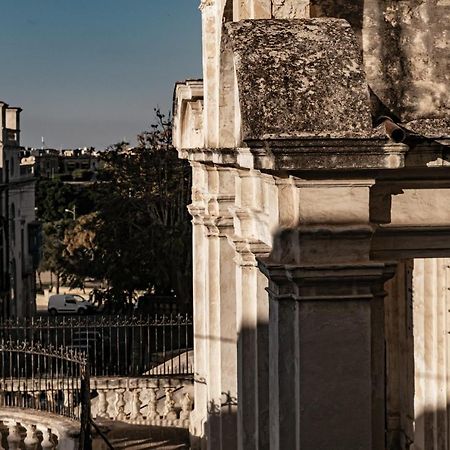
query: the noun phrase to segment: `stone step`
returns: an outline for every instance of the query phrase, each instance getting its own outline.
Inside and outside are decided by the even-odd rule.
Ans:
[[[124,438],[122,439],[114,439],[110,441],[115,450],[127,449],[128,450],[157,450],[155,449],[164,450],[187,450],[187,446],[183,444],[176,445],[170,444],[170,441],[162,441],[156,442],[150,439],[130,439]]]
[[[115,450],[189,450],[189,435],[187,429],[169,428],[141,425],[133,425],[122,422],[110,421],[103,421],[96,424],[101,427],[103,432]],[[103,445],[103,441],[101,441],[97,437],[98,445],[98,449],[96,449],[94,444],[94,450],[107,450]]]

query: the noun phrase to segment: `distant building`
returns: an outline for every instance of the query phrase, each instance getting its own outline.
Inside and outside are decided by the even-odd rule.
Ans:
[[[29,167],[31,172],[37,177],[48,178],[52,178],[56,176],[64,176],[69,178],[73,176],[75,171],[81,171],[87,173],[91,172],[91,177],[101,167],[101,163],[93,148],[75,149],[69,149],[59,150],[47,148],[43,149],[27,149],[22,152],[22,165]]]
[[[33,175],[38,177],[51,178],[60,172],[60,155],[58,151],[53,149],[44,149],[40,150],[36,149],[26,150],[23,152],[24,156],[22,158],[21,163],[23,166],[27,166]]]
[[[0,315],[7,316],[29,316],[35,311],[35,266],[39,249],[39,227],[35,220],[35,182],[29,168],[20,164],[22,148],[20,146],[20,108],[11,107],[5,103],[0,102],[0,247]]]

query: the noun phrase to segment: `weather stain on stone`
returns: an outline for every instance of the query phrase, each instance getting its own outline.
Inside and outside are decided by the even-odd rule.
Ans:
[[[239,90],[244,139],[259,139],[269,136],[351,136],[368,135],[371,131],[370,103],[361,54],[355,35],[346,21],[338,19],[312,19],[274,20],[251,20],[225,24],[235,58],[236,70]]]

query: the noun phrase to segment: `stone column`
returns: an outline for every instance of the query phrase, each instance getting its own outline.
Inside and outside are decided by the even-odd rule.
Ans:
[[[286,252],[273,252],[270,258],[261,262],[260,267],[269,279],[270,309],[269,313],[270,395],[270,450],[360,449],[377,450],[385,448],[385,407],[384,384],[385,365],[384,338],[384,282],[395,273],[395,264],[375,263],[367,259],[371,231],[354,229],[332,235],[331,231],[317,231],[311,235],[294,232],[283,235]],[[321,252],[328,253],[328,265],[322,262],[327,260]],[[289,260],[296,251],[298,257]]]
[[[449,269],[450,260],[441,258],[429,259],[415,259],[413,273],[413,313],[414,335],[414,450],[427,450],[428,448],[447,449],[449,434],[449,419],[448,406],[450,399],[450,384],[448,380],[449,366],[448,323],[449,301],[448,303]]]
[[[236,323],[236,294],[235,277],[236,267],[234,261],[235,252],[227,238],[233,234],[233,221],[229,210],[234,204],[234,170],[226,168],[208,168],[208,179],[207,206],[203,221],[206,233],[206,245],[207,265],[203,275],[205,282],[206,300],[205,317],[206,327],[204,336],[207,352],[206,382],[208,399],[208,418],[207,423],[208,449],[221,450],[236,450],[237,374],[237,365],[236,344],[237,340]]]
[[[191,445],[193,449],[205,448],[205,429],[207,418],[208,395],[206,382],[207,378],[207,362],[208,358],[207,339],[207,312],[206,277],[208,262],[206,229],[203,223],[206,203],[204,197],[207,186],[207,171],[203,164],[191,162],[193,180],[192,203],[189,207],[189,211],[192,216],[193,236],[192,246],[193,250],[193,293],[194,346],[194,391],[195,405],[190,417],[190,425]]]
[[[399,262],[395,277],[386,283],[387,295],[385,299],[386,355],[386,398],[387,450],[408,449],[414,438],[414,357],[412,313],[412,260]]]
[[[267,280],[259,270],[257,264],[256,257],[268,255],[268,247],[262,243],[249,243],[245,241],[236,241],[235,244],[238,255],[236,260],[238,264],[236,284],[237,288],[238,346],[238,390],[239,396],[238,419],[238,450],[263,450],[269,448],[268,430],[269,422],[269,367],[268,336],[269,302],[266,290]]]
[[[266,205],[264,200],[268,198],[269,185],[275,187],[273,179],[269,176],[263,176],[258,170],[240,170],[236,182],[236,194],[234,214],[234,225],[236,236],[232,237],[236,253],[236,290],[238,345],[238,394],[239,398],[238,415],[238,450],[268,449],[269,443],[268,435],[269,389],[268,364],[268,328],[269,306],[268,295],[266,291],[267,280],[258,269],[256,258],[267,256],[270,252],[271,231],[268,223],[272,214],[276,216],[276,209],[272,207],[270,215],[264,209]]]

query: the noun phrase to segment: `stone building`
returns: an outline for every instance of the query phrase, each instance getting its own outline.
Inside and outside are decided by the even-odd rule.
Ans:
[[[20,138],[20,117],[21,109],[8,106],[6,103],[0,102],[0,175],[1,179],[0,206],[0,316],[29,316],[35,311],[35,258],[38,251],[38,240],[39,228],[35,221],[35,188],[33,175],[20,164],[21,155]]]
[[[47,178],[63,177],[64,178],[71,178],[74,172],[78,172],[81,177],[84,172],[86,178],[92,177],[102,167],[102,163],[94,149],[71,149],[61,150],[46,148],[39,149],[29,148],[21,151],[21,164],[27,167],[36,177]]]
[[[181,158],[189,159],[194,174],[191,213],[193,218],[195,347],[195,406],[190,425],[194,448],[233,450],[450,449],[450,350],[448,330],[450,275],[450,134],[449,123],[450,95],[449,64],[450,2],[446,0],[361,1],[323,0],[203,0],[201,4],[203,44],[203,81],[191,80],[176,84],[174,102],[174,141]]]

